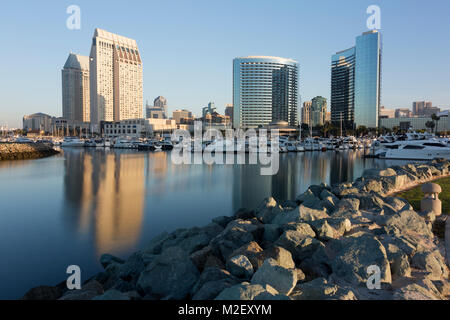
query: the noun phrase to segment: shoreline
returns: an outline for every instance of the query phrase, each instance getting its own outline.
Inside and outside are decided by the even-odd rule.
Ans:
[[[314,299],[434,299],[449,299],[450,291],[447,265],[438,247],[446,242],[432,233],[433,225],[441,219],[429,213],[416,213],[406,200],[390,196],[403,190],[402,186],[416,185],[449,176],[450,161],[434,161],[429,163],[410,164],[383,169],[368,169],[354,182],[328,186],[324,184],[310,186],[308,190],[293,201],[278,203],[274,198],[267,198],[254,210],[240,209],[232,216],[215,217],[207,226],[176,230],[171,233],[163,233],[156,237],[144,248],[134,253],[126,260],[107,254],[102,255],[100,262],[105,270],[85,281],[81,290],[67,291],[64,282],[57,286],[41,286],[29,290],[22,299],[102,300],[183,299],[205,300],[216,299],[238,300],[271,299],[295,300]],[[379,266],[381,274],[381,289],[374,292],[366,287],[367,268],[372,265]]]
[[[57,154],[61,152],[56,150],[50,145],[46,143],[0,143],[0,161],[37,159],[52,156]]]

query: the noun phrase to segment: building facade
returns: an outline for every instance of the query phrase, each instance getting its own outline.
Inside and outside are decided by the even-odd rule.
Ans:
[[[167,100],[166,98],[162,96],[159,96],[154,99],[154,107],[162,109],[164,113],[164,117],[167,118],[168,118],[168,112],[167,108],[168,108],[167,104]]]
[[[388,109],[383,106],[380,107],[379,116],[381,118],[394,118],[396,113],[396,110],[392,109]]]
[[[233,111],[234,113],[233,109],[234,109],[232,104],[227,104],[225,108],[225,116],[228,116],[230,120],[231,125],[233,122]]]
[[[77,121],[88,122],[90,121],[90,90],[89,57],[70,53],[61,72],[62,78],[62,113],[64,118]]]
[[[356,43],[355,47],[339,52],[332,56],[331,77],[331,115],[333,124],[338,125],[342,124],[344,129],[355,129],[359,126],[365,126],[369,128],[374,128],[378,127],[378,121],[381,98],[381,72],[382,46],[381,35],[377,30],[373,30],[364,33],[356,38]]]
[[[90,56],[91,121],[95,124],[99,125],[101,121],[118,121],[143,117],[143,68],[140,54],[135,40],[114,34],[100,29],[96,29],[93,37]]]
[[[303,124],[307,124],[309,127],[311,124],[311,109],[312,101],[305,101],[301,110],[301,123]]]
[[[327,99],[323,97],[320,96],[314,97],[311,102],[311,125],[312,127],[321,126],[325,123],[326,119],[327,107]]]
[[[430,130],[426,125],[427,122],[432,121],[431,117],[402,117],[398,118],[380,119],[380,126],[386,128],[393,130],[396,127],[406,131],[407,129],[416,130]],[[436,126],[435,130],[438,132],[445,133],[450,131],[450,122],[448,116],[444,117],[441,117],[439,121],[435,122]]]
[[[179,124],[183,122],[183,118],[184,120],[189,119],[187,120],[193,119],[192,112],[184,109],[182,110],[177,110],[173,111],[173,115],[172,117],[174,121],[175,119],[176,124]]]
[[[233,124],[234,128],[257,128],[272,123],[274,116],[278,120],[288,121],[291,124],[298,125],[298,63],[293,60],[284,58],[263,56],[248,56],[250,57],[235,58],[233,61],[233,107],[234,105]]]
[[[52,132],[52,124],[53,118],[49,115],[42,113],[34,113],[36,114],[27,115],[23,117],[23,130],[27,131],[28,132],[32,131],[37,132],[48,132],[46,133]]]
[[[399,108],[395,109],[395,118],[408,118],[413,116],[412,111],[410,109],[406,108]]]
[[[342,126],[343,129],[354,129],[354,88],[355,66],[355,47],[339,52],[332,56],[331,73],[331,100],[330,104],[331,112],[331,119],[334,126]]]

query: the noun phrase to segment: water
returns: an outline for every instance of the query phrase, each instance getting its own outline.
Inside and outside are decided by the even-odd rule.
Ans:
[[[77,149],[73,148],[53,157],[36,160],[0,162],[0,299],[19,299],[29,288],[40,285],[54,285],[67,278],[66,267],[73,264],[80,265],[82,272],[82,281],[102,269],[98,261],[101,254],[107,252],[125,258],[131,253],[141,248],[154,236],[164,231],[172,231],[178,228],[205,225],[215,216],[230,215],[241,207],[254,208],[266,197],[271,195],[280,201],[292,199],[306,190],[309,185],[324,182],[331,184],[353,180],[359,177],[364,169],[376,167],[382,168],[403,162],[362,158],[362,151],[293,153],[280,155],[280,170],[276,176],[260,176],[258,165],[173,165],[170,152],[142,152],[127,150],[118,150]]]

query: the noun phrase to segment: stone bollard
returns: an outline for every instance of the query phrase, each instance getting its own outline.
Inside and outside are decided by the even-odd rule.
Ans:
[[[422,186],[421,190],[424,194],[424,199],[421,200],[421,212],[433,212],[437,216],[442,215],[442,204],[438,197],[438,196],[442,191],[441,187],[437,184],[433,183],[427,183]]]

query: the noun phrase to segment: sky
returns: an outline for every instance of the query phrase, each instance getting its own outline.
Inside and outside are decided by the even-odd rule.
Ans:
[[[161,95],[167,98],[170,112],[184,107],[199,115],[209,101],[213,101],[222,114],[226,104],[232,103],[232,60],[236,57],[252,55],[268,55],[295,59],[299,62],[300,70],[299,94],[303,102],[315,96],[330,97],[330,68],[331,54],[355,45],[355,37],[368,30],[366,8],[371,5],[378,5],[381,10],[381,31],[383,38],[382,82],[382,103],[386,108],[411,107],[413,101],[426,100],[446,109],[450,108],[450,1],[446,0],[377,0],[316,1],[304,0],[208,0],[120,1],[112,0],[78,1],[74,0],[34,1],[2,1],[0,12],[0,29],[2,41],[0,53],[0,126],[21,127],[23,115],[42,112],[55,116],[62,115],[61,70],[70,52],[89,55],[94,29],[98,27],[136,40],[142,56],[144,71],[144,99],[152,103],[154,98]],[[81,10],[81,30],[71,30],[66,27],[67,9],[71,5],[78,5]]]

